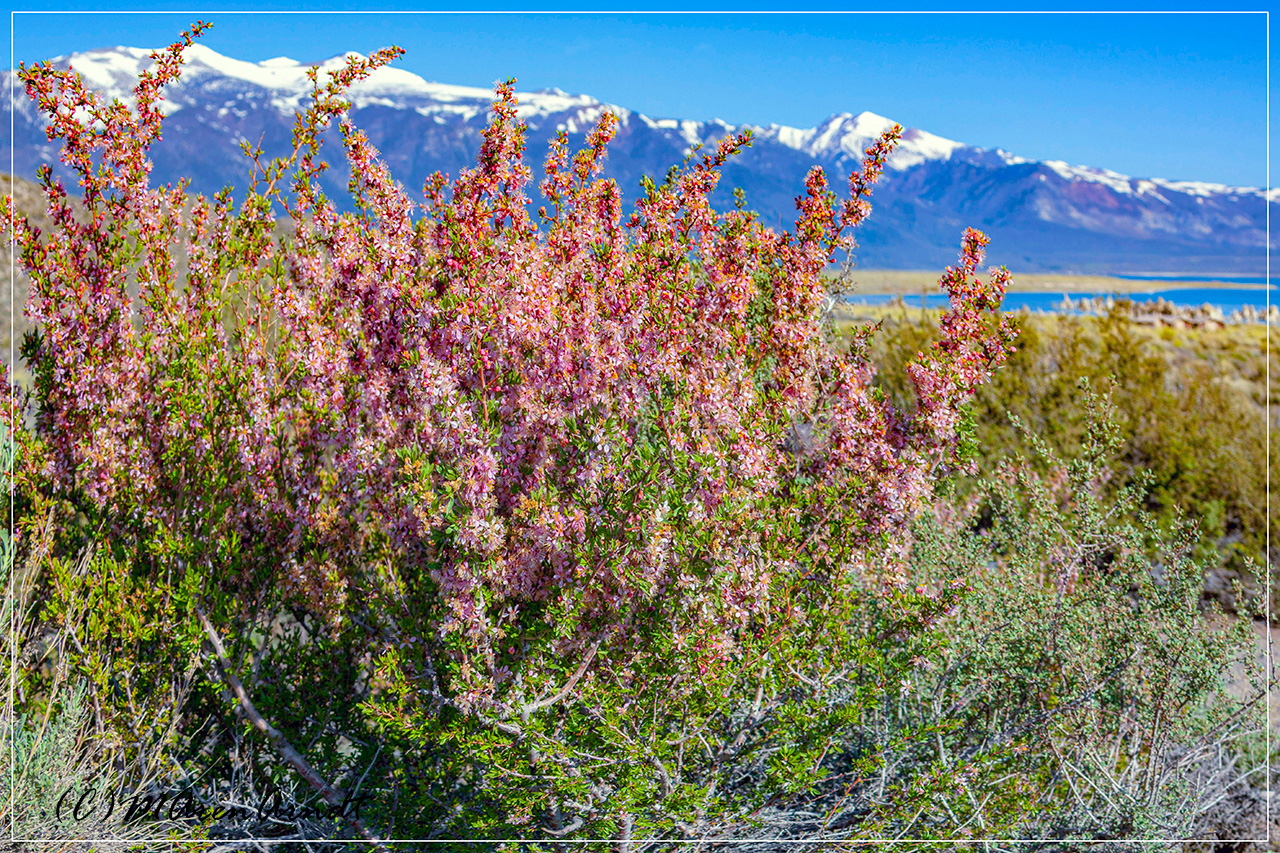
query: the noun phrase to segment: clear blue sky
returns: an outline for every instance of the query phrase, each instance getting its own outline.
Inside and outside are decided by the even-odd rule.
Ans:
[[[281,56],[312,62],[352,49],[364,53],[395,43],[408,50],[399,66],[439,82],[484,86],[514,75],[522,89],[553,87],[591,95],[654,116],[813,126],[834,112],[869,110],[967,144],[1003,148],[1018,155],[1108,168],[1131,175],[1261,186],[1266,184],[1267,79],[1266,16],[1262,14],[658,14],[563,13],[559,14],[245,14],[208,8],[291,9],[281,3],[204,7],[192,3],[148,6],[194,10],[183,13],[12,15],[14,60],[28,62],[100,46],[162,47],[197,16],[214,24],[202,41],[220,53],[255,61]],[[356,9],[351,2],[326,9]]]

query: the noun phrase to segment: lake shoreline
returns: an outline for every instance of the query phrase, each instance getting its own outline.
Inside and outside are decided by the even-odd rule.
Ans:
[[[1233,278],[1260,278],[1264,276],[1251,276],[1222,274],[1222,278],[1210,278],[1211,274],[1191,272],[1181,273],[1163,273],[1141,278],[1125,278],[1088,274],[1020,273],[1013,271],[1009,292],[1047,293],[1082,292],[1122,294],[1197,288],[1225,288],[1255,290],[1265,290],[1267,285],[1260,283],[1245,283],[1229,280]],[[849,295],[880,294],[918,295],[938,291],[938,280],[943,271],[856,269],[851,272],[851,283],[845,292]]]

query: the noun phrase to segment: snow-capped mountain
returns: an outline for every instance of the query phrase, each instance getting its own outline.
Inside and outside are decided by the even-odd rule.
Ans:
[[[1095,272],[1135,270],[1259,272],[1265,261],[1267,203],[1280,203],[1280,191],[1125,176],[1108,170],[1017,157],[1002,150],[980,149],[914,128],[906,131],[873,195],[874,213],[860,234],[859,262],[866,267],[932,268],[954,261],[964,227],[980,227],[993,238],[989,260],[1023,270],[1064,269]],[[239,143],[247,140],[270,156],[289,150],[294,114],[310,96],[309,65],[283,57],[256,63],[235,60],[198,44],[188,48],[182,78],[166,90],[164,139],[153,147],[153,181],[166,182],[190,175],[194,191],[207,193],[244,184],[249,173]],[[380,69],[350,90],[351,118],[381,151],[393,174],[413,192],[437,169],[454,174],[473,163],[494,93],[489,89],[435,83],[393,66]],[[806,172],[815,164],[825,168],[834,186],[842,186],[868,146],[894,121],[870,112],[837,114],[808,130],[773,124],[755,128],[755,145],[727,165],[715,200],[727,207],[736,186],[768,223],[790,224]],[[519,93],[519,115],[529,126],[527,157],[536,174],[546,141],[563,128],[577,145],[607,109],[620,117],[619,133],[610,147],[606,172],[632,198],[643,175],[661,176],[698,144],[710,145],[741,128],[723,122],[654,118],[591,98],[554,89]],[[78,70],[89,87],[129,102],[139,73],[150,64],[149,50],[122,47],[77,53],[54,62]],[[18,174],[30,178],[40,163],[58,163],[58,147],[46,139],[40,117],[17,85],[12,151]],[[329,149],[335,168],[326,173],[331,197],[345,197],[346,180],[337,145]],[[319,62],[320,74],[346,64],[346,55]]]

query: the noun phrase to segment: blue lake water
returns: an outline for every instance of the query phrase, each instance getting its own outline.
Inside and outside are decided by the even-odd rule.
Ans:
[[[1270,295],[1272,303],[1280,304],[1280,295],[1274,287],[1208,288],[1187,287],[1124,293],[1068,291],[1065,295],[1073,299],[1113,296],[1117,299],[1128,299],[1135,302],[1154,301],[1162,298],[1179,306],[1199,307],[1205,304],[1213,305],[1228,313],[1249,305],[1265,310]],[[1003,305],[1006,311],[1015,311],[1025,307],[1035,311],[1056,311],[1065,293],[1031,292],[1011,292],[1006,294]],[[901,298],[907,306],[920,307],[922,299],[926,299],[926,306],[932,308],[945,307],[949,300],[941,292],[924,297],[917,295],[905,295]],[[884,294],[858,294],[847,297],[846,301],[851,304],[882,305],[891,301],[895,296]],[[1258,278],[1258,284],[1266,279]]]

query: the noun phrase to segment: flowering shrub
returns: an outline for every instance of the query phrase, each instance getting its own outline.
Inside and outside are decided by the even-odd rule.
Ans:
[[[252,150],[253,183],[237,207],[229,190],[209,199],[149,186],[147,147],[161,135],[160,89],[179,75],[182,53],[204,24],[155,57],[128,104],[105,104],[72,73],[41,64],[20,73],[81,184],[84,215],[78,218],[50,168],[40,174],[55,227],[42,235],[2,203],[32,285],[28,309],[38,330],[23,347],[33,375],[44,476],[98,520],[177,621],[156,643],[180,662],[203,638],[193,614],[207,611],[234,647],[263,655],[265,630],[285,608],[321,623],[365,664],[358,697],[371,724],[409,744],[459,743],[450,772],[502,767],[474,780],[491,800],[510,787],[476,827],[517,827],[537,813],[553,831],[632,833],[639,803],[660,801],[705,815],[733,763],[758,746],[763,791],[803,789],[837,734],[868,702],[847,680],[873,664],[889,676],[958,593],[904,587],[905,533],[939,466],[954,464],[960,406],[1008,353],[1014,330],[996,314],[1009,274],[976,278],[986,237],[966,231],[960,263],[940,280],[952,299],[939,342],[908,367],[919,405],[899,412],[874,389],[863,349],[835,347],[822,320],[827,267],[871,209],[867,199],[901,128],[873,144],[841,201],[816,167],[808,176],[793,232],[776,233],[746,211],[714,212],[708,202],[724,162],[752,141],[749,132],[727,138],[660,184],[649,181],[629,216],[617,185],[598,176],[618,119],[607,113],[576,153],[561,132],[547,156],[534,215],[512,80],[499,87],[475,168],[426,183],[422,215],[345,113],[344,89],[400,54],[389,48],[314,83],[313,102],[296,120],[292,153],[272,160]],[[336,120],[349,166],[354,213],[340,214],[316,186],[322,132]],[[734,719],[742,736],[695,759],[677,737],[654,739],[682,725],[702,736]],[[652,830],[696,826],[659,812],[644,818]],[[296,229],[286,240],[275,227],[281,209]],[[591,748],[614,751],[593,764]]]

